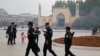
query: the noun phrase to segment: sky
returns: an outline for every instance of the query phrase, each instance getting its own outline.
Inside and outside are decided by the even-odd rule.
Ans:
[[[9,14],[13,14],[17,15],[15,14],[25,13],[29,13],[38,15],[38,7],[40,3],[41,5],[42,10],[41,8],[42,11],[42,14],[47,16],[48,15],[52,14],[51,13],[52,5],[54,4],[55,0],[0,0],[0,8],[2,8],[6,10]]]
[[[51,10],[52,12],[52,5],[54,5],[55,1],[58,1],[56,0],[0,0],[0,8],[6,9],[5,10],[9,13],[7,14],[12,14],[16,15],[22,13],[29,13],[33,14],[38,15],[38,11],[39,9],[38,8],[40,3],[41,5],[42,15],[47,16],[52,14]]]

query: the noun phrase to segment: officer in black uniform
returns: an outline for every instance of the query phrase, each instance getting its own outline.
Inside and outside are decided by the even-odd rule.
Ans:
[[[47,23],[45,24],[46,30],[45,32],[44,30],[45,41],[43,51],[44,56],[46,56],[47,50],[49,50],[49,52],[53,54],[55,56],[57,56],[53,50],[52,49],[52,38],[53,32],[49,25],[49,23]]]
[[[66,32],[64,40],[65,44],[65,56],[71,55],[69,56],[75,56],[70,50],[70,48],[72,44],[72,38],[74,34],[74,31],[72,34],[70,31],[70,27],[66,27]]]
[[[38,48],[37,50],[38,47],[36,43],[35,44],[35,40],[34,37],[35,39],[34,33],[35,35],[34,31],[33,24],[34,23],[30,22],[28,24],[29,29],[28,30],[28,46],[27,47],[25,56],[28,56],[29,54],[30,49],[32,49],[32,50],[35,55],[36,56],[38,56],[38,50],[37,52]]]

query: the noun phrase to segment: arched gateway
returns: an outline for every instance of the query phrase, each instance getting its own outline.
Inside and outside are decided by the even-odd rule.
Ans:
[[[65,16],[64,15],[60,13],[60,14],[57,15],[57,26],[64,26],[65,24]]]

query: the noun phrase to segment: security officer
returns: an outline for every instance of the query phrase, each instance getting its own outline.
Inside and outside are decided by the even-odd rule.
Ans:
[[[53,50],[52,49],[52,38],[53,32],[49,25],[49,23],[47,23],[45,24],[46,30],[45,32],[44,30],[45,41],[43,51],[44,56],[46,56],[47,50],[49,50],[49,52],[53,54],[55,56],[57,56]]]
[[[27,47],[25,56],[28,56],[29,54],[30,49],[32,49],[32,50],[35,55],[36,56],[38,56],[38,50],[37,52],[38,48],[37,50],[38,47],[36,43],[35,44],[35,39],[33,38],[35,38],[34,34],[36,34],[34,32],[33,23],[31,22],[28,23],[28,29],[29,27],[28,32],[28,46]]]
[[[70,50],[70,48],[72,44],[72,38],[74,34],[74,31],[72,34],[70,31],[70,27],[66,27],[66,32],[64,40],[65,44],[65,56],[71,55],[69,56],[75,56]]]

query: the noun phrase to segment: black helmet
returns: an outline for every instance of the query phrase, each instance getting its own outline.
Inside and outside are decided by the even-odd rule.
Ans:
[[[45,26],[49,25],[48,21],[46,24],[45,22]]]
[[[33,22],[28,22],[28,26],[29,25],[33,26]]]
[[[65,28],[68,30],[70,30],[70,27],[68,26]]]
[[[14,25],[16,23],[13,22],[10,24]]]

